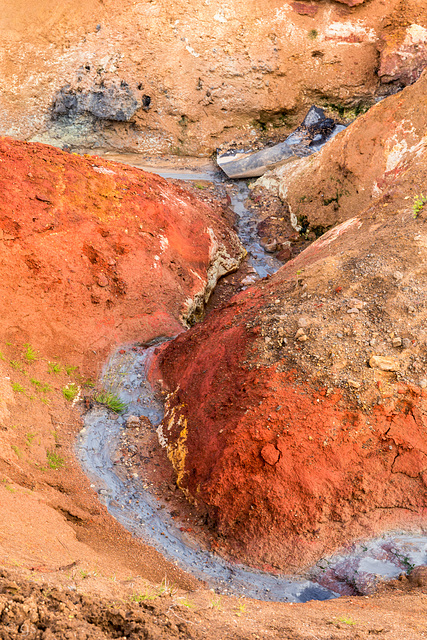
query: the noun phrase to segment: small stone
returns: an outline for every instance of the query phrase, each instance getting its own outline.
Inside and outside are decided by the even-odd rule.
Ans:
[[[347,382],[349,387],[357,389],[360,388],[361,384],[360,382],[354,380],[350,380],[350,378]]]
[[[402,346],[402,339],[399,337],[395,337],[394,339],[393,337],[392,343],[393,347],[397,348],[398,347]]]
[[[289,246],[285,246],[278,252],[277,257],[280,261],[284,262],[288,261],[291,258],[292,254],[291,249]]]
[[[278,462],[280,456],[280,452],[273,444],[269,443],[262,448],[261,452],[261,456],[268,465],[273,466]]]
[[[427,587],[427,565],[422,565],[413,569],[408,576],[408,579],[411,584],[418,587]]]
[[[303,328],[299,328],[296,333],[295,336],[296,340],[297,339],[303,335],[305,334],[303,333],[305,333]]]
[[[424,389],[427,388],[427,379],[425,378],[420,381],[420,387]]]
[[[298,326],[301,327],[305,327],[309,326],[310,322],[309,318],[302,316],[298,319]]]
[[[104,287],[108,286],[108,278],[104,275],[106,274],[101,273],[97,278],[97,283],[100,287]]]
[[[276,240],[272,240],[274,241],[267,242],[263,244],[263,247],[266,252],[271,253],[275,252],[277,250],[278,246],[277,242]]]
[[[338,338],[343,338],[343,334],[340,332],[338,332],[337,335]]]
[[[308,340],[308,336],[304,334],[299,337],[298,336],[298,341],[301,342],[306,342]]]
[[[402,344],[403,348],[407,349],[408,348],[411,346],[411,342],[408,338],[404,338],[402,341]]]
[[[132,415],[130,416],[129,416],[126,422],[126,427],[129,428],[135,428],[140,426],[140,419],[138,416]]]
[[[369,365],[373,368],[377,368],[383,371],[398,371],[400,367],[400,361],[392,357],[373,355],[369,361]]]
[[[414,307],[410,305],[409,307],[408,305],[408,313],[411,313],[412,314],[416,312],[416,311],[415,307]]]
[[[355,307],[352,308],[347,310],[347,313],[350,314],[357,314],[359,313],[359,309]]]
[[[401,272],[397,271],[393,274],[393,277],[397,280],[401,280],[403,278],[403,274]]]
[[[241,283],[242,285],[247,286],[253,284],[257,279],[255,276],[251,275],[247,276],[241,281]]]

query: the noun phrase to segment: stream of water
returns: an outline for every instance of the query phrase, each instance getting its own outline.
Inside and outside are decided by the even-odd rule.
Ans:
[[[156,548],[167,558],[222,593],[275,601],[304,602],[315,599],[322,600],[337,597],[342,593],[339,582],[335,580],[336,588],[327,588],[326,576],[335,567],[342,577],[342,586],[354,583],[355,575],[366,580],[376,580],[378,576],[389,579],[397,576],[409,567],[427,563],[427,537],[410,535],[403,532],[381,537],[361,545],[354,545],[343,554],[319,562],[311,571],[312,580],[303,577],[277,576],[229,562],[204,548],[176,525],[172,517],[163,509],[137,476],[124,480],[117,472],[113,461],[128,415],[147,416],[154,428],[163,418],[163,404],[155,397],[146,377],[146,371],[155,346],[143,349],[129,345],[117,349],[105,366],[100,382],[103,387],[119,396],[127,405],[127,412],[118,417],[99,405],[85,415],[84,424],[77,445],[77,452],[83,468],[111,514],[131,532]],[[266,254],[258,242],[255,220],[245,206],[248,190],[245,181],[239,181],[233,188],[231,203],[238,217],[238,233],[248,251],[250,262],[259,278],[276,271],[280,264],[273,256]],[[212,165],[212,169],[171,171],[170,166],[154,171],[165,177],[179,177],[186,180],[222,180]],[[146,167],[142,161],[137,165],[124,155],[111,158],[153,171],[154,167]]]

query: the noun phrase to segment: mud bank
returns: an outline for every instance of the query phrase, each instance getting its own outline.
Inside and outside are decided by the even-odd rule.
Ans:
[[[243,596],[263,600],[287,602],[301,602],[330,599],[341,595],[368,594],[375,590],[381,581],[395,578],[410,569],[427,563],[427,537],[398,533],[367,541],[346,550],[340,556],[324,558],[302,576],[288,576],[256,571],[247,566],[230,562],[201,546],[194,535],[187,535],[188,524],[172,517],[167,504],[150,491],[139,476],[137,464],[123,467],[118,454],[121,432],[125,431],[129,416],[146,416],[145,428],[155,431],[163,417],[163,404],[161,398],[155,395],[147,379],[147,374],[156,346],[145,348],[135,345],[117,349],[106,365],[100,383],[104,389],[120,398],[127,406],[126,411],[119,416],[99,406],[86,413],[76,450],[82,465],[103,502],[114,517],[137,537],[152,545],[168,559],[222,594]]]

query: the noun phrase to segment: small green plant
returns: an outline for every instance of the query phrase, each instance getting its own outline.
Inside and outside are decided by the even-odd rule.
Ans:
[[[65,464],[65,462],[63,458],[57,454],[57,452],[53,449],[46,451],[46,456],[48,463],[49,468],[57,470],[58,469],[62,468]]]
[[[12,485],[7,484],[5,480],[2,480],[3,485],[4,483],[4,488],[8,491],[12,493],[15,493],[16,491],[16,489],[11,486]]]
[[[11,360],[10,362],[10,366],[14,369],[18,371],[24,372],[23,364],[16,360]]]
[[[215,596],[217,597],[213,597],[210,603],[210,607],[214,609],[220,610],[222,605],[222,597],[220,596]]]
[[[35,438],[37,434],[29,432],[29,433],[26,434],[26,438],[28,446],[31,446],[33,441]]]
[[[78,369],[76,368],[78,367],[74,366],[65,365],[65,370],[67,375],[70,376]]]
[[[108,392],[101,392],[96,394],[94,398],[96,402],[105,406],[111,410],[116,413],[121,413],[126,410],[127,406],[119,397],[112,393]]]
[[[19,448],[15,445],[11,445],[11,447],[14,452],[18,458],[20,458],[22,457],[22,453]]]
[[[61,373],[62,369],[62,365],[56,362],[50,362],[52,361],[48,362],[48,369],[49,373],[56,374],[57,374]]]
[[[166,594],[172,596],[176,594],[177,588],[175,584],[168,581],[169,580],[165,577],[160,584],[158,588],[158,593],[159,595]]]
[[[318,31],[315,29],[311,29],[307,34],[309,39],[314,40],[318,37]]]
[[[70,383],[69,385],[65,386],[62,390],[62,392],[66,400],[71,401],[75,399],[79,392],[79,390],[78,386],[74,383]]]
[[[130,597],[131,601],[134,602],[138,603],[156,599],[158,597],[158,593],[152,592],[148,591],[143,592],[135,593]]]
[[[200,183],[195,183],[195,187],[198,189],[203,190],[207,189],[207,186]]]
[[[43,397],[39,399],[41,400],[40,401],[46,405],[49,405],[50,404],[50,400],[48,398],[44,397]]]
[[[239,618],[246,610],[246,603],[240,598],[237,606],[236,607],[236,614]]]
[[[426,197],[422,194],[418,194],[420,195],[415,196],[413,206],[413,217],[417,219],[418,215],[422,210],[427,201],[427,197]]]
[[[347,616],[342,616],[338,618],[338,621],[347,625],[354,626],[356,623],[353,619]]]
[[[39,359],[39,354],[31,345],[27,343],[28,344],[24,344],[24,348],[23,357],[29,362],[33,362]]]
[[[24,393],[25,395],[25,389],[20,383],[16,383],[16,382],[11,385],[14,392],[19,393]]]
[[[187,596],[177,599],[179,600],[179,604],[189,609],[193,609],[195,608],[195,604],[189,600],[188,596]]]
[[[0,354],[0,359],[4,361],[6,360],[6,359],[3,353],[1,351]]]

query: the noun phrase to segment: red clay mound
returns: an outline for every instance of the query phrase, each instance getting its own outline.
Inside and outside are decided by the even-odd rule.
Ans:
[[[65,347],[67,351],[107,351],[112,344],[125,340],[146,340],[163,333],[172,334],[180,330],[179,320],[196,311],[219,277],[237,265],[240,247],[236,238],[218,214],[181,188],[170,184],[162,178],[128,167],[96,158],[71,155],[44,145],[22,143],[3,138],[0,142],[0,207],[2,327],[31,338],[42,348],[53,345],[56,353]]]
[[[157,553],[137,542],[110,517],[74,459],[75,434],[82,428],[77,407],[71,401],[78,391],[90,403],[89,375],[93,379],[111,348],[119,342],[138,341],[142,343],[160,335],[173,335],[183,330],[181,320],[194,313],[221,273],[238,265],[241,246],[219,214],[182,189],[151,174],[96,158],[77,157],[46,146],[0,139],[0,291],[2,307],[0,317],[0,495],[2,514],[0,561],[53,570],[84,561],[114,574],[132,571],[160,582],[170,569]],[[174,575],[172,581],[184,579]]]
[[[427,335],[426,210],[421,203],[414,214],[414,197],[427,181],[427,163],[420,153],[376,205],[328,232],[271,278],[245,290],[201,325],[180,336],[157,356],[165,387],[171,392],[159,437],[176,472],[178,485],[198,507],[218,536],[219,546],[251,564],[274,566],[284,571],[300,568],[350,540],[395,528],[415,529],[426,524],[427,491]]]

